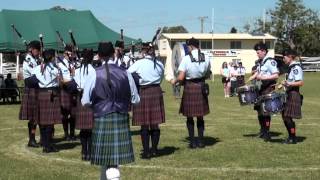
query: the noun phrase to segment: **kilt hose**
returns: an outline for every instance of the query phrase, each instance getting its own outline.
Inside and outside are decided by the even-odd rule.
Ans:
[[[92,109],[88,107],[83,106],[81,103],[81,98],[79,94],[77,97],[77,101],[76,106],[73,107],[71,113],[73,117],[75,120],[75,128],[78,129],[92,129],[93,127],[94,120],[93,113]]]
[[[91,160],[91,164],[103,166],[119,165],[124,164],[130,163],[134,161],[134,156],[132,142],[130,132],[129,115],[126,113],[112,113],[99,117],[94,117],[94,126],[92,132],[92,139]]]
[[[70,113],[72,109],[73,104],[72,99],[72,95],[62,88],[61,87],[60,94],[60,102],[62,110]]]
[[[152,85],[148,86],[141,86],[140,89],[140,103],[135,105],[132,105],[132,113],[133,111],[132,122],[133,126],[152,125],[157,125],[165,122],[165,113],[164,106],[163,93],[161,88],[160,85]]]
[[[22,120],[28,120],[32,122],[35,122],[37,119],[37,104],[38,94],[37,92],[38,90],[34,88],[31,88],[25,87],[22,101],[20,108],[19,115],[19,119]]]
[[[56,89],[39,89],[38,102],[38,119],[37,121],[39,125],[48,125],[61,124],[61,117],[60,98],[58,92],[60,92]]]
[[[284,109],[282,113],[283,116],[285,117],[289,117],[295,119],[300,119],[302,118],[301,107],[301,97],[299,92],[297,91],[291,91],[287,92],[287,100],[285,104]]]
[[[180,107],[179,113],[182,113],[184,116],[189,117],[197,117],[206,115],[210,113],[208,102],[208,97],[205,97],[202,93],[202,89],[201,84],[202,82],[197,83],[189,81],[186,81],[185,86],[184,84],[184,89],[181,102]]]

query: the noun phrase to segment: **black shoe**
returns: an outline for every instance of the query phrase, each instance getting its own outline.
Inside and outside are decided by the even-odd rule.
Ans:
[[[69,135],[65,135],[64,138],[65,141],[70,141],[71,139]]]
[[[152,148],[151,151],[151,156],[153,157],[157,157],[159,155],[158,150],[157,148]]]
[[[148,152],[143,152],[141,155],[141,159],[150,159],[151,158],[151,154]]]
[[[271,139],[271,137],[269,133],[267,132],[268,133],[264,133],[262,137],[265,142],[269,142]]]
[[[55,152],[59,152],[59,150],[52,146],[51,147],[47,147],[45,148],[44,146],[43,151],[43,153],[48,153]]]
[[[27,147],[28,146],[29,147],[38,148],[39,146],[38,142],[37,144],[35,140],[29,140]]]
[[[72,135],[74,136],[69,136],[69,141],[76,141],[77,140],[76,136]]]
[[[189,148],[192,149],[193,149],[197,148],[197,146],[195,142],[193,141],[189,143]]]
[[[205,146],[205,144],[201,141],[203,140],[199,140],[197,146],[197,147],[202,148],[206,147]]]
[[[292,138],[291,137],[287,138],[287,139],[283,141],[283,144],[297,144],[296,138]]]

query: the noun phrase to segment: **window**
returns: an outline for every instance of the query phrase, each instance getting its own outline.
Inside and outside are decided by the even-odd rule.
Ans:
[[[200,41],[200,48],[203,49],[212,49],[212,41]]]
[[[230,49],[241,49],[241,44],[242,46],[241,41],[231,41],[230,44]]]
[[[265,43],[268,49],[272,48],[271,47],[271,42],[270,41],[266,41]]]

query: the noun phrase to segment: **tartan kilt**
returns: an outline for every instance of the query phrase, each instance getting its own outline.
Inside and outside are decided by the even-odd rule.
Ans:
[[[189,117],[195,117],[207,115],[210,112],[208,102],[208,98],[203,95],[202,93],[201,82],[200,83],[196,83],[188,81],[187,80],[184,86],[184,89],[181,102],[180,107],[179,113],[182,113],[184,116]]]
[[[39,89],[38,102],[38,113],[39,115],[38,120],[38,124],[41,125],[46,125],[61,124],[61,117],[60,98],[58,92],[60,91],[56,90],[53,90]],[[52,91],[56,91],[53,93],[52,93]],[[52,95],[54,93],[53,97],[51,97]]]
[[[72,109],[73,104],[72,101],[72,95],[62,88],[61,87],[60,94],[60,100],[61,108],[65,111],[66,111],[70,112]]]
[[[93,116],[93,112],[91,108],[83,106],[81,103],[81,98],[78,94],[77,99],[76,107],[75,105],[72,109],[72,115],[75,120],[75,128],[78,129],[92,129],[93,127],[94,120]]]
[[[290,117],[296,119],[300,119],[302,118],[301,107],[301,97],[299,92],[297,91],[291,91],[287,93],[287,100],[284,107],[283,114],[284,117]]]
[[[25,87],[21,105],[20,108],[19,115],[19,119],[22,120],[28,120],[32,122],[35,122],[37,119],[37,94],[37,90],[38,89]]]
[[[132,122],[133,126],[152,125],[157,125],[165,122],[165,113],[164,106],[163,93],[161,88],[159,85],[151,86],[145,87],[141,86],[139,91],[140,93],[140,103],[132,105]]]
[[[94,127],[92,133],[92,141],[91,160],[91,164],[103,166],[118,165],[130,163],[134,161],[134,156],[132,142],[130,133],[129,116],[127,113],[113,113],[102,116],[104,117],[94,117]]]

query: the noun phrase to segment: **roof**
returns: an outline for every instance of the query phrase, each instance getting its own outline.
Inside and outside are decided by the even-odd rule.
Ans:
[[[110,41],[114,43],[116,40],[120,39],[120,34],[107,27],[95,18],[91,11],[78,11],[74,10],[68,11],[46,10],[27,11],[17,10],[2,10],[0,13],[0,51],[5,52],[19,50],[25,50],[26,48],[23,42],[13,31],[11,25],[13,24],[21,34],[25,40],[30,41],[39,39],[39,34],[43,34],[44,44],[45,48],[52,48],[60,51],[63,47],[57,36],[56,31],[59,31],[66,44],[71,42],[69,30],[72,30],[76,43],[80,49],[87,48],[97,49],[97,44],[102,41]],[[131,44],[131,42],[136,40],[128,37],[124,37],[125,44]]]
[[[229,33],[221,34],[201,33],[165,33],[161,35],[164,36],[162,37],[169,39],[182,40],[189,39],[193,37],[199,39],[199,40],[204,39],[212,39],[212,38],[217,40],[221,39],[222,40],[230,39],[231,40],[259,40],[263,39],[270,40],[276,40],[277,38],[269,34],[259,35],[254,35],[246,33]]]

